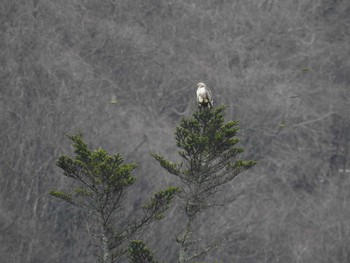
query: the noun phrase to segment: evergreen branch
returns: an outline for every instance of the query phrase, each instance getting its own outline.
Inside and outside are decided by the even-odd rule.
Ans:
[[[181,171],[178,169],[183,165],[179,164],[173,163],[169,161],[168,161],[163,157],[155,153],[151,153],[151,156],[155,158],[163,168],[169,172],[169,173],[179,177],[182,177]]]
[[[130,243],[128,251],[129,252],[130,260],[131,263],[157,263],[157,262],[154,258],[153,252],[148,248],[146,246],[141,240],[134,240],[130,242]]]

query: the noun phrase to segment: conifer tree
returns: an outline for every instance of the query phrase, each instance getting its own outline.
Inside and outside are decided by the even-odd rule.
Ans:
[[[106,263],[117,262],[128,250],[128,243],[137,236],[146,226],[155,221],[163,218],[165,212],[178,189],[174,187],[169,187],[166,189],[158,192],[151,198],[150,202],[143,206],[143,212],[140,216],[133,219],[125,218],[123,207],[123,202],[126,198],[128,189],[137,180],[131,174],[136,167],[134,163],[124,163],[122,156],[119,153],[115,155],[110,155],[104,150],[100,148],[94,151],[90,151],[84,141],[81,134],[69,136],[73,143],[75,158],[63,155],[58,158],[57,164],[63,171],[64,175],[74,180],[76,185],[71,192],[66,192],[55,190],[50,192],[50,194],[86,211],[86,219],[90,224],[88,231],[91,235],[98,249],[96,256],[99,262]]]
[[[179,154],[182,160],[180,163],[174,163],[167,160],[162,156],[158,154],[152,154],[155,159],[159,162],[161,166],[171,174],[179,178],[181,183],[180,192],[177,194],[182,203],[182,208],[187,217],[187,222],[182,233],[176,238],[180,246],[178,263],[182,263],[189,262],[212,249],[217,244],[213,243],[209,246],[198,249],[198,242],[192,235],[192,229],[195,218],[201,213],[207,209],[225,201],[220,199],[220,191],[224,185],[232,181],[235,177],[255,164],[254,161],[239,160],[238,155],[245,150],[237,146],[239,139],[235,137],[238,130],[238,121],[230,121],[225,124],[224,115],[226,106],[219,106],[212,109],[203,109],[195,112],[191,118],[186,118],[182,119],[175,132],[176,145],[179,149]]]

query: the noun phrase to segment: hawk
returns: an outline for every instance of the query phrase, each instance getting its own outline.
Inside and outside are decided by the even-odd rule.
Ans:
[[[211,92],[204,83],[201,82],[197,84],[197,93],[196,91],[197,96],[197,100],[199,108],[212,108],[213,106],[212,94]]]

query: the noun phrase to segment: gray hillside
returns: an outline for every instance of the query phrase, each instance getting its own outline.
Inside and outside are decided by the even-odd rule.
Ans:
[[[336,262],[350,262],[350,151],[350,2],[346,0],[230,0],[157,1],[153,0],[31,0],[0,0],[0,263],[93,262],[87,236],[75,224],[79,217],[75,209],[52,198],[48,193],[52,188],[66,188],[70,181],[56,175],[62,172],[55,166],[56,157],[72,152],[66,135],[82,131],[89,145],[106,148],[110,153],[120,152],[126,159],[139,164],[136,174],[138,180],[129,201],[131,211],[149,197],[151,192],[176,182],[155,163],[149,152],[161,152],[172,160],[176,158],[176,148],[173,133],[178,121],[196,110],[195,94],[196,83],[203,81],[212,90],[215,104],[229,105],[228,119],[240,120],[240,137],[248,159],[258,160],[256,166],[234,180],[226,192],[230,197],[236,196],[237,200],[229,206],[210,210],[200,220],[198,232],[208,241],[220,236],[225,240],[220,248],[201,260],[208,262],[264,263],[291,262],[320,263]],[[175,205],[161,223],[151,227],[146,244],[154,250],[159,261],[176,263],[176,248],[174,237],[182,217]]]

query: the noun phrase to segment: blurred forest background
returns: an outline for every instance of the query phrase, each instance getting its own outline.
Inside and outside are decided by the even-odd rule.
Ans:
[[[228,206],[210,210],[198,221],[198,231],[207,241],[219,236],[225,240],[220,248],[202,259],[206,262],[233,262],[246,263],[303,262],[307,263],[350,262],[350,162],[349,158],[350,122],[350,2],[346,0],[168,0],[0,0],[0,257],[0,263],[32,262],[94,262],[88,237],[77,225],[78,215],[75,209],[49,196],[48,191],[54,188],[68,189],[70,182],[54,164],[60,154],[71,154],[72,150],[66,135],[82,131],[91,149],[102,146],[111,153],[120,152],[126,160],[139,163],[135,175],[138,179],[129,198],[130,211],[138,207],[156,191],[177,182],[153,161],[150,152],[159,152],[174,160],[178,158],[173,132],[180,119],[191,114],[196,108],[195,95],[196,83],[203,80],[213,92],[215,104],[229,105],[227,120],[240,120],[241,145],[246,148],[245,158],[257,160],[257,165],[234,180],[225,194],[237,197],[236,201]],[[151,227],[145,241],[162,262],[175,262],[177,247],[174,239],[183,219],[175,202],[165,219]],[[116,97],[117,103],[110,103]]]

